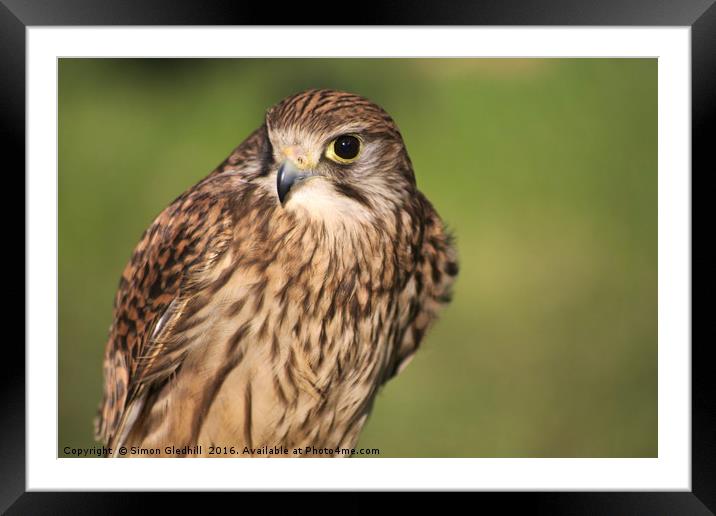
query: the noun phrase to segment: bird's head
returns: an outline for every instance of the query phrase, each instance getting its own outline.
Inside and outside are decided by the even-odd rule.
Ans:
[[[274,166],[269,181],[282,207],[287,210],[304,209],[316,217],[360,217],[384,211],[391,211],[410,199],[415,190],[415,178],[401,135],[392,119],[384,110],[370,100],[354,94],[331,90],[310,90],[286,98],[269,110],[265,118]]]

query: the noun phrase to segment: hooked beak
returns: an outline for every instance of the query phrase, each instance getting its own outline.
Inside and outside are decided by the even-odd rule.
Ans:
[[[287,160],[283,162],[278,170],[277,177],[277,191],[279,200],[283,206],[286,197],[294,184],[310,176],[311,175],[310,171],[301,170],[293,164],[292,160]]]

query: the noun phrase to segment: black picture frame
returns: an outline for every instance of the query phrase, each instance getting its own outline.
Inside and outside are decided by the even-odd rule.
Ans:
[[[716,5],[713,0],[610,0],[595,2],[585,0],[474,2],[464,0],[442,3],[435,1],[415,3],[400,0],[381,7],[362,3],[350,13],[350,25],[532,25],[691,26],[692,116],[692,186],[694,176],[706,176],[714,166],[709,163],[716,108]],[[7,178],[21,178],[24,192],[24,174],[8,172],[25,170],[25,29],[29,26],[54,25],[82,26],[101,25],[248,25],[319,24],[313,13],[334,14],[337,21],[342,19],[338,4],[311,3],[311,9],[294,10],[276,9],[265,3],[259,6],[218,0],[199,2],[160,0],[129,1],[65,0],[0,0],[0,61],[3,71],[0,83],[0,116]],[[500,504],[502,510],[519,507],[551,514],[713,514],[716,510],[716,412],[713,399],[708,396],[716,387],[708,352],[712,342],[692,338],[692,492],[586,492],[473,493],[479,497]],[[179,507],[187,510],[195,503],[204,510],[210,506],[179,493],[149,494],[58,492],[26,492],[25,391],[25,351],[6,338],[0,388],[2,417],[0,427],[0,510],[12,514],[79,514],[126,513],[147,508],[148,498],[160,502],[164,512]],[[232,503],[229,497],[251,498],[245,493],[205,493],[211,497],[211,508]],[[353,512],[364,504],[353,495],[342,495]],[[301,504],[302,496],[293,496],[293,503]],[[414,494],[412,499],[422,503],[422,496]],[[702,291],[711,286],[703,282]]]

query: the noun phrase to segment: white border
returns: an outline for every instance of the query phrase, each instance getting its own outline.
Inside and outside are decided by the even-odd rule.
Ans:
[[[183,27],[141,28],[62,28],[31,27],[27,29],[27,192],[28,299],[27,312],[27,490],[199,489],[414,489],[551,490],[690,490],[690,28],[347,28],[187,28]],[[658,389],[659,459],[318,459],[301,461],[261,459],[246,460],[176,459],[84,460],[57,458],[57,263],[57,177],[56,164],[57,58],[62,57],[157,56],[228,57],[255,56],[382,56],[659,57],[658,161],[659,313]]]

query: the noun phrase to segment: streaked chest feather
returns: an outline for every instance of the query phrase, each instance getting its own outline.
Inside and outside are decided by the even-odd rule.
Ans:
[[[147,445],[164,441],[170,428],[176,441],[176,427],[183,425],[181,440],[202,444],[264,446],[353,446],[390,359],[390,343],[398,339],[406,314],[405,294],[412,286],[396,273],[400,249],[388,238],[367,228],[362,232],[347,232],[338,236],[327,231],[325,226],[306,222],[282,233],[279,227],[269,229],[266,241],[248,244],[240,238],[205,279],[212,299],[187,317],[185,336],[190,343],[182,366],[155,407],[157,427],[144,438]],[[194,415],[186,419],[186,410]],[[181,404],[182,411],[172,410]]]

